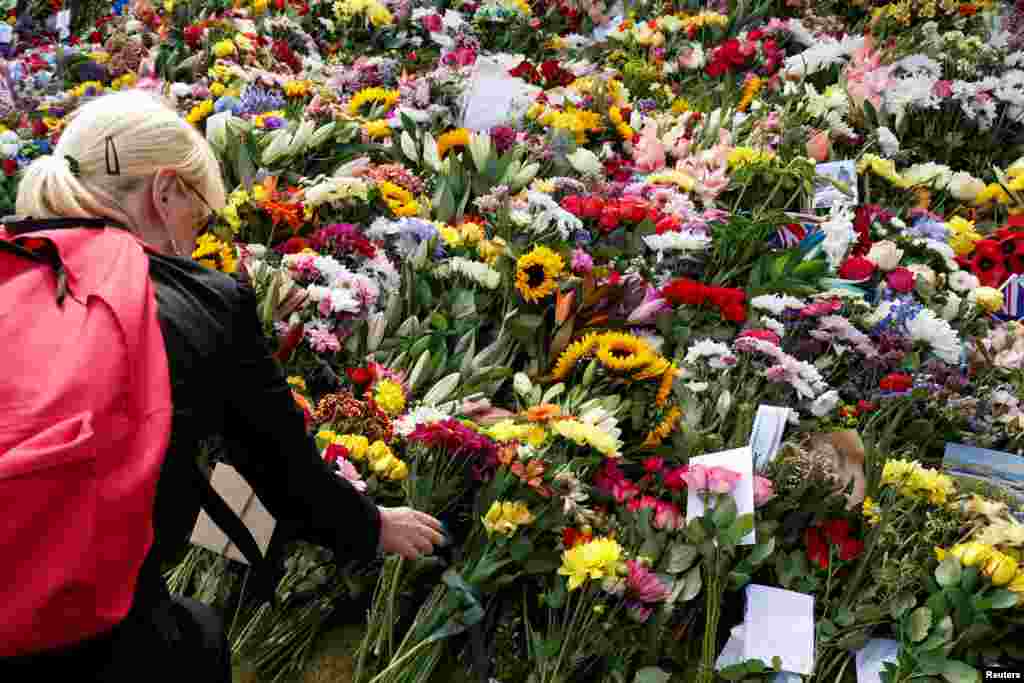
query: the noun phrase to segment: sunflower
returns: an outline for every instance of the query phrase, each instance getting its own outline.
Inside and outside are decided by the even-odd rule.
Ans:
[[[519,258],[516,265],[516,287],[526,301],[537,302],[552,294],[557,286],[556,280],[561,274],[564,268],[564,262],[561,256],[547,247],[537,246],[530,252]]]
[[[443,158],[450,149],[458,147],[463,148],[470,144],[470,133],[468,129],[464,128],[458,128],[443,134],[437,140],[437,147],[438,157]]]
[[[665,416],[663,420],[648,434],[644,442],[641,444],[641,448],[648,449],[653,449],[658,447],[666,437],[672,433],[678,424],[682,415],[681,410],[677,407],[673,407]]]
[[[398,101],[400,94],[398,90],[388,90],[378,87],[372,87],[361,90],[354,95],[348,104],[348,110],[350,114],[354,116],[359,115],[363,107],[368,103],[381,104],[387,110]]]
[[[656,406],[663,407],[666,403],[674,382],[676,376],[678,372],[675,363],[672,363],[663,375],[656,396]]]
[[[612,332],[601,336],[598,346],[597,357],[602,364],[609,369],[619,371],[630,371],[646,367],[657,359],[648,342],[631,334]]]
[[[557,381],[565,378],[572,370],[580,359],[590,353],[598,345],[598,334],[592,333],[568,346],[560,356],[551,374],[553,380]]]

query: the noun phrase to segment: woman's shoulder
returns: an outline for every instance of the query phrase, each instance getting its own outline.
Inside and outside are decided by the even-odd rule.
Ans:
[[[190,347],[202,349],[205,354],[212,351],[234,335],[233,324],[239,313],[254,305],[255,297],[249,285],[240,279],[205,267],[188,259],[150,254],[150,275],[155,285],[159,316],[166,334],[173,330],[174,336],[188,339]]]

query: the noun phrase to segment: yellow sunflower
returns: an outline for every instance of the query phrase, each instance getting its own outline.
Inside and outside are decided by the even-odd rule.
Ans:
[[[398,101],[400,94],[398,90],[388,90],[378,87],[372,87],[361,90],[354,95],[348,104],[348,110],[350,114],[354,116],[359,115],[363,107],[368,103],[379,104],[383,105],[385,110],[389,109],[393,105]]]
[[[547,297],[553,293],[557,286],[557,278],[561,275],[564,268],[564,262],[561,256],[547,247],[537,246],[530,252],[519,258],[516,265],[516,287],[527,301],[536,302]]]
[[[656,356],[648,343],[642,339],[630,334],[613,332],[602,335],[598,345],[597,358],[608,369],[627,372],[648,366],[655,360]]]
[[[592,333],[568,346],[560,357],[552,371],[552,379],[556,381],[564,379],[572,370],[579,360],[591,352],[598,345],[598,334]]]
[[[443,134],[437,140],[437,149],[439,157],[443,158],[447,152],[456,147],[465,148],[470,142],[470,131],[465,128],[458,128]]]

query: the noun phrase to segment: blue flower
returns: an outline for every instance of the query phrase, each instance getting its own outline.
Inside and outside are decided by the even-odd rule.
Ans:
[[[250,85],[246,89],[241,98],[241,114],[245,114],[256,115],[285,108],[285,101],[280,95],[269,92],[260,87]]]
[[[215,102],[214,107],[215,113],[220,113],[228,111],[235,115],[239,115],[242,109],[242,105],[238,98],[230,96],[222,96]]]

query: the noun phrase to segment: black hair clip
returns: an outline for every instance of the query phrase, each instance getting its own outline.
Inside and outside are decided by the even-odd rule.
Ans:
[[[107,171],[108,175],[120,175],[120,166],[116,148],[111,136],[107,136],[106,141],[105,156]],[[114,166],[111,165],[111,157],[113,157]]]
[[[78,177],[80,174],[80,166],[79,162],[75,158],[68,155],[64,155],[65,162],[67,162],[73,176]]]

